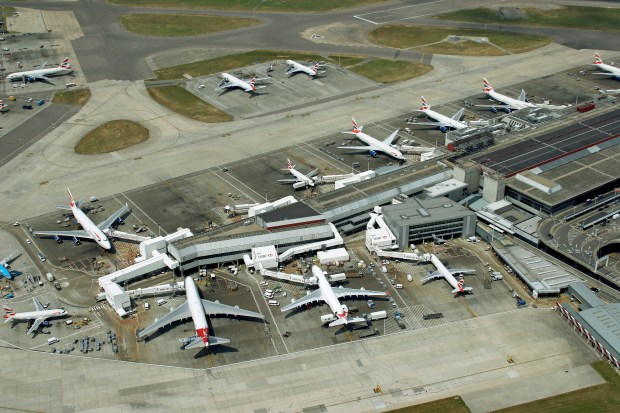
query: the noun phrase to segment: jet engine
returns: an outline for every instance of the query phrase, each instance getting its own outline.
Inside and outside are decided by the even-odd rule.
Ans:
[[[376,151],[372,150],[370,150],[369,153],[371,157],[376,158],[378,157],[378,155]]]

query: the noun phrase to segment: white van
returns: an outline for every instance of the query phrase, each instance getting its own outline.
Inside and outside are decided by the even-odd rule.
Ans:
[[[158,299],[156,302],[158,306],[160,306],[166,303],[167,301],[168,300],[161,298],[163,299]]]
[[[269,300],[268,303],[268,305],[273,306],[278,306],[280,305],[278,301],[274,300]]]
[[[73,320],[71,319],[67,320],[65,320],[65,324],[68,325],[69,325],[73,324]]]
[[[149,310],[150,308],[150,304],[147,302],[145,302],[144,305],[145,310]]]
[[[49,345],[59,342],[59,339],[55,337],[54,337],[47,339],[48,345]]]
[[[401,284],[396,284],[395,287],[397,289],[403,289],[403,285]]]
[[[265,298],[269,299],[273,298],[274,294],[273,293],[269,293],[265,292],[264,295]]]

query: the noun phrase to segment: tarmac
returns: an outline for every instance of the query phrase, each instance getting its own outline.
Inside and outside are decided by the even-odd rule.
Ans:
[[[371,412],[439,399],[459,394],[473,412],[485,412],[597,384],[604,382],[590,366],[598,357],[554,310],[527,309],[509,312],[397,335],[393,335],[204,370],[96,359],[78,356],[6,349],[0,351],[0,361],[5,378],[0,384],[3,399],[0,405],[2,409],[55,412],[89,411],[210,412],[297,412],[301,411],[354,412]]]

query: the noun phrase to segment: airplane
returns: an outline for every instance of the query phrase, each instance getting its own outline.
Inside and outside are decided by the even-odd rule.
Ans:
[[[10,81],[20,80],[32,82],[40,80],[52,83],[49,77],[69,74],[73,72],[69,63],[69,59],[65,58],[59,66],[52,68],[45,68],[46,62],[37,69],[26,71],[13,73],[6,76],[6,79]]]
[[[599,88],[598,90],[599,94],[606,95],[611,95],[620,96],[620,89],[601,89]]]
[[[383,292],[336,287],[332,287],[327,280],[324,273],[318,266],[314,265],[311,271],[318,281],[319,289],[288,305],[282,308],[281,312],[284,312],[316,302],[322,301],[326,302],[337,319],[329,324],[330,327],[344,324],[366,322],[366,319],[359,317],[349,317],[347,306],[339,302],[338,298],[357,297],[366,297],[385,296],[388,294]]]
[[[34,306],[35,304],[36,311],[17,313],[9,307],[3,306],[5,313],[4,317],[6,322],[16,320],[34,320],[33,324],[26,334],[30,334],[36,331],[42,322],[46,320],[47,318],[64,316],[69,314],[63,308],[57,309],[46,310],[40,303],[37,298],[33,298]]]
[[[295,169],[295,165],[292,165],[291,161],[287,158],[287,169],[291,174],[295,176],[295,179],[281,179],[277,182],[288,183],[292,182],[295,189],[311,187],[315,187],[315,182],[313,178],[317,173],[318,169],[313,170],[307,174],[303,174]]]
[[[427,103],[426,99],[422,95],[422,106],[420,110],[415,110],[415,112],[423,112],[428,117],[438,122],[415,122],[414,125],[428,125],[437,126],[442,133],[446,133],[450,127],[457,130],[469,127],[466,123],[460,121],[465,109],[461,108],[457,113],[450,118],[431,109],[431,105]]]
[[[618,80],[620,80],[620,68],[613,66],[609,64],[605,64],[598,53],[595,53],[595,61],[593,64],[599,68],[603,71],[608,73],[599,72],[595,72],[591,74],[597,75],[610,76],[614,77]]]
[[[9,263],[20,255],[19,251],[16,251],[10,255],[2,260],[0,262],[0,276],[2,276],[9,280],[13,280],[13,275],[9,270],[10,266]]]
[[[110,226],[115,223],[120,216],[128,209],[128,204],[126,204],[111,216],[96,226],[80,208],[76,203],[68,187],[67,189],[70,200],[70,209],[77,221],[83,229],[81,230],[59,231],[34,231],[34,235],[53,236],[57,241],[62,237],[69,237],[73,238],[74,243],[78,244],[75,239],[79,238],[92,239],[99,245],[106,250],[111,250],[111,244],[105,233],[109,231]]]
[[[254,76],[249,82],[238,78],[234,76],[227,73],[221,73],[222,80],[218,85],[218,89],[239,88],[246,92],[253,93],[260,89],[266,86],[257,86],[256,84],[257,80],[264,80],[262,79],[257,79]]]
[[[200,298],[198,290],[192,278],[187,276],[184,283],[187,297],[187,301],[147,327],[143,330],[139,332],[138,337],[143,338],[157,330],[165,326],[181,319],[192,318],[196,329],[197,338],[185,346],[185,350],[204,346],[206,349],[211,345],[218,345],[231,342],[227,339],[208,335],[208,326],[205,313],[209,315],[228,315],[264,319],[264,316],[258,313],[206,300]]]
[[[483,91],[489,97],[501,104],[495,105],[474,105],[478,107],[490,108],[493,113],[497,113],[498,109],[500,109],[507,113],[526,108],[537,108],[537,107],[549,109],[562,109],[567,107],[567,105],[558,106],[547,104],[537,104],[526,101],[526,92],[522,89],[520,94],[517,99],[512,98],[494,91],[494,89],[485,77],[483,80]]]
[[[342,133],[355,135],[358,139],[367,144],[369,146],[343,146],[338,148],[341,149],[368,150],[370,155],[375,158],[378,156],[378,152],[382,152],[396,159],[403,161],[405,160],[404,155],[398,150],[392,146],[392,142],[396,136],[399,130],[394,131],[389,137],[382,141],[380,141],[362,132],[363,127],[357,124],[354,118],[352,118],[352,122],[353,126],[352,131],[343,131]]]
[[[421,279],[421,283],[423,284],[433,279],[441,278],[445,278],[453,288],[452,293],[456,295],[463,293],[473,293],[473,287],[464,287],[464,281],[462,277],[457,281],[453,274],[458,274],[473,273],[475,270],[465,269],[447,269],[441,261],[432,253],[430,259],[433,264],[434,264],[438,271],[430,273],[429,275]]]
[[[5,104],[4,104],[2,100],[0,100],[0,112],[5,112],[9,111],[9,106]]]
[[[325,73],[325,71],[319,71],[320,65],[318,62],[314,66],[310,67],[304,65],[296,62],[292,60],[288,60],[285,62],[289,65],[286,70],[285,74],[290,76],[297,73],[301,72],[313,77],[319,74]]]

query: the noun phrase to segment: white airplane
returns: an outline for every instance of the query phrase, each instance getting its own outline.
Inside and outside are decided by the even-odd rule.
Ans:
[[[466,123],[460,121],[465,109],[461,108],[457,113],[450,118],[431,109],[431,106],[422,95],[422,106],[420,110],[415,110],[415,112],[423,112],[428,117],[438,122],[415,122],[414,125],[428,125],[437,126],[443,134],[450,128],[458,130],[469,127]]]
[[[187,297],[187,301],[171,311],[166,315],[138,333],[138,337],[142,338],[167,325],[182,319],[192,318],[195,326],[197,338],[183,348],[187,349],[202,347],[208,348],[211,345],[218,345],[231,342],[227,339],[208,335],[209,330],[205,313],[209,315],[220,315],[237,316],[264,319],[264,316],[258,313],[206,300],[200,298],[198,291],[193,279],[189,276],[185,278],[185,289]]]
[[[75,218],[82,228],[82,230],[60,231],[34,231],[34,235],[52,236],[60,243],[60,237],[73,237],[76,244],[78,238],[92,239],[103,248],[107,250],[111,249],[111,244],[105,233],[109,231],[110,226],[128,209],[127,203],[120,209],[108,218],[96,226],[80,208],[76,203],[68,187],[67,189],[70,200],[70,208]]]
[[[317,265],[312,266],[312,272],[318,281],[319,289],[288,305],[282,308],[282,312],[287,311],[320,301],[326,302],[337,319],[329,324],[330,327],[350,323],[366,322],[366,319],[359,317],[349,317],[347,306],[339,302],[338,298],[357,297],[364,297],[387,296],[385,292],[372,291],[337,287],[332,287],[327,280],[324,273]]]
[[[292,165],[291,161],[287,158],[287,169],[296,179],[281,179],[277,182],[288,183],[293,183],[293,187],[296,189],[302,188],[313,187],[315,186],[315,182],[313,178],[318,172],[318,169],[313,170],[307,174],[303,174],[295,169],[295,165]]]
[[[603,71],[608,73],[596,72],[591,74],[597,75],[610,76],[616,77],[615,78],[620,81],[620,68],[614,66],[609,64],[605,64],[598,53],[595,53],[595,61],[593,64],[599,68]]]
[[[300,73],[301,72],[313,77],[319,74],[325,73],[325,71],[319,71],[320,65],[321,64],[317,63],[313,66],[309,67],[299,63],[292,60],[287,60],[286,62],[288,65],[285,74],[290,76],[296,73]]]
[[[468,269],[447,269],[439,259],[432,253],[430,259],[433,264],[434,264],[438,271],[432,273],[421,279],[421,283],[423,284],[433,279],[445,278],[453,288],[452,293],[456,295],[462,293],[473,293],[473,287],[465,287],[463,277],[458,282],[453,274],[459,274],[472,273],[475,271]]]
[[[26,71],[13,73],[6,76],[6,79],[10,81],[21,80],[27,80],[31,82],[38,80],[45,81],[51,83],[49,77],[54,76],[66,75],[73,72],[69,63],[69,59],[65,58],[59,66],[52,68],[45,68],[46,62],[37,69]]]
[[[4,104],[2,100],[0,100],[0,112],[7,112],[9,110],[9,106],[5,104]]]
[[[616,96],[620,95],[620,89],[601,89],[599,88],[598,90],[599,94],[606,95],[616,95]]]
[[[32,298],[35,306],[36,311],[18,313],[11,309],[10,307],[4,306],[5,313],[4,317],[6,322],[16,320],[34,320],[33,324],[26,334],[30,334],[36,331],[42,322],[46,320],[47,318],[64,316],[69,314],[63,309],[56,309],[46,310],[36,298]]]
[[[483,92],[487,94],[488,97],[500,103],[499,105],[474,105],[477,107],[484,107],[489,108],[494,114],[500,109],[507,113],[526,108],[541,108],[552,109],[552,110],[565,108],[572,105],[564,105],[558,106],[545,103],[539,104],[528,102],[526,98],[526,92],[522,89],[520,94],[517,99],[512,98],[494,91],[493,88],[486,78],[483,78]]]
[[[352,118],[352,122],[353,126],[352,131],[343,131],[342,133],[355,135],[358,139],[367,144],[369,146],[343,146],[338,148],[343,149],[367,150],[371,156],[376,158],[378,156],[377,152],[382,152],[396,159],[404,161],[405,159],[404,155],[397,149],[392,146],[392,142],[396,136],[399,130],[394,131],[389,137],[382,141],[380,141],[362,132],[363,127],[357,124],[354,118]]]
[[[238,88],[242,89],[246,92],[253,93],[260,89],[266,86],[257,86],[256,84],[257,80],[254,76],[249,82],[238,78],[234,76],[227,73],[221,73],[222,80],[218,86],[219,89]]]

